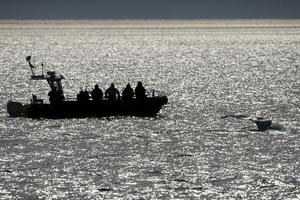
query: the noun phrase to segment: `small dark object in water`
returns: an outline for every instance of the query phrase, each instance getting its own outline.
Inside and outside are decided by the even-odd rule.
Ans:
[[[173,179],[173,181],[179,182],[183,182],[190,183],[190,181],[184,179],[178,178],[177,179]]]
[[[204,189],[200,186],[201,187],[186,187],[183,186],[175,188],[175,190],[179,191],[190,190],[188,189],[196,190],[200,190]]]
[[[5,169],[4,172],[8,173],[12,173],[13,171],[9,169]]]
[[[191,189],[188,187],[184,187],[183,186],[175,188],[176,191],[183,191]]]
[[[190,189],[196,190],[200,190],[204,189],[200,186],[201,187],[193,187]]]
[[[97,190],[101,192],[112,191],[112,188],[101,188],[97,189]]]
[[[152,171],[148,171],[147,173],[154,175],[162,175],[162,172],[159,170],[154,170]]]
[[[179,155],[174,155],[174,157],[192,157],[194,155],[190,154],[177,154]]]

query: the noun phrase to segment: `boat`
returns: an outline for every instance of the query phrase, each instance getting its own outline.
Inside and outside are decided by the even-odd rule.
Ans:
[[[156,116],[161,109],[168,101],[167,95],[155,96],[154,90],[151,97],[147,96],[142,99],[133,98],[128,100],[124,100],[120,98],[113,101],[103,98],[97,101],[93,100],[80,101],[77,99],[69,100],[63,99],[60,101],[53,102],[45,103],[43,99],[38,99],[36,95],[33,95],[30,103],[24,105],[20,102],[10,100],[7,104],[7,110],[10,117],[45,118],[55,119],[66,118],[77,118],[98,117],[121,116],[131,116],[152,117]],[[55,91],[63,96],[63,89],[61,81],[65,78],[55,71],[49,71],[44,75],[36,75],[33,70],[34,66],[30,63],[31,56],[26,57],[32,72],[31,80],[46,80],[51,88],[51,91]]]

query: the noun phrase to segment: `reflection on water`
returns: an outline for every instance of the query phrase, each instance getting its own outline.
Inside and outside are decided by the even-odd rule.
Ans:
[[[185,199],[190,198],[225,199],[300,198],[299,131],[299,79],[300,26],[298,21],[288,22],[294,25],[287,28],[272,20],[269,27],[263,28],[259,21],[250,28],[243,28],[243,21],[236,27],[225,28],[221,22],[214,21],[213,28],[202,22],[177,22],[157,21],[144,23],[138,22],[115,22],[91,21],[85,23],[75,21],[43,24],[39,22],[14,22],[14,24],[1,23],[0,38],[1,90],[0,137],[0,199],[93,199],[97,198],[118,199]],[[105,90],[113,81],[120,90],[129,82],[134,85],[141,79],[148,88],[164,92],[169,98],[169,103],[156,118],[119,117],[98,119],[36,120],[19,118],[11,119],[7,117],[5,105],[8,99],[14,99],[27,103],[32,93],[47,99],[48,86],[46,82],[29,81],[30,72],[24,57],[32,52],[32,41],[34,39],[33,62],[37,64],[44,62],[47,69],[57,69],[67,78],[63,82],[67,97],[74,97],[81,87],[91,89],[96,82]],[[249,131],[256,126],[250,122],[233,119],[220,120],[220,117],[230,112],[237,112],[268,117],[287,126],[288,130],[283,132],[275,131],[261,132]]]

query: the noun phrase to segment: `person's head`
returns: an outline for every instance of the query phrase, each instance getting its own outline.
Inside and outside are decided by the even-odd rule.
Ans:
[[[99,87],[97,83],[95,86],[95,89],[98,89]]]
[[[114,88],[114,83],[111,83],[111,88]]]
[[[126,87],[129,88],[131,87],[130,83],[128,83]]]
[[[142,82],[140,81],[138,81],[138,86],[142,86]]]

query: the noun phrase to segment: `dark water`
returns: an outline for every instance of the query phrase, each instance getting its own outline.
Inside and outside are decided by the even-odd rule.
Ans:
[[[300,199],[300,151],[299,147],[300,109],[299,95],[300,77],[300,21],[265,21],[39,21],[0,21],[0,28],[0,103],[0,199],[200,199]],[[91,89],[96,82],[105,90],[113,81],[118,89],[123,89],[129,81],[134,86],[140,79],[149,89],[154,89],[169,96],[169,104],[163,108],[157,118],[118,117],[107,119],[36,120],[20,118],[15,119],[7,118],[6,103],[10,98],[25,103],[30,101],[31,93],[47,100],[48,87],[46,82],[29,81],[30,71],[24,58],[29,54],[33,55],[33,62],[38,65],[44,61],[45,70],[54,69],[60,71],[66,78],[63,83],[67,97],[74,98],[81,87]],[[267,117],[287,127],[285,131],[256,132],[254,123],[235,119],[219,119],[227,113],[240,113]]]

